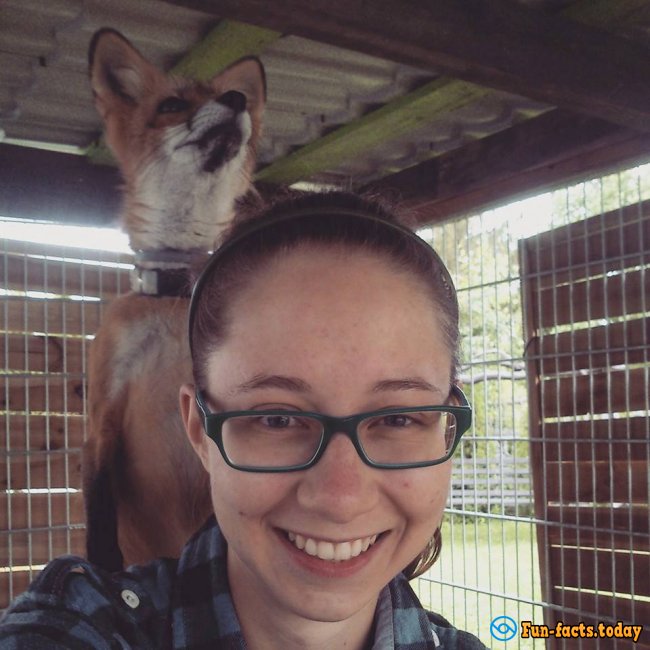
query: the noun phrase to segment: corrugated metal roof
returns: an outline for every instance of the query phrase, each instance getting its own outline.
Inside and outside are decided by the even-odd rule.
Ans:
[[[92,103],[87,76],[87,47],[94,30],[109,25],[123,32],[152,62],[168,69],[196,44],[216,22],[213,16],[150,0],[135,3],[124,0],[57,0],[46,3],[35,0],[9,0],[0,9],[0,120],[8,138],[40,140],[84,147],[95,141],[102,128]],[[280,38],[260,55],[267,73],[268,97],[263,140],[258,150],[261,164],[270,163],[338,126],[343,125],[436,77],[430,73],[351,51],[292,36]],[[411,135],[388,142],[369,155],[348,162],[323,174],[321,180],[333,181],[352,176],[365,181],[388,170],[399,169],[428,155],[430,150],[445,151],[470,138],[481,137],[511,124],[519,112],[539,109],[527,100],[503,94],[488,97],[426,126]]]

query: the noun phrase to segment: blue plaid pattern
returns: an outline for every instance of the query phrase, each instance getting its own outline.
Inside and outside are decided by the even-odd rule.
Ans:
[[[100,649],[177,650],[245,650],[246,646],[230,595],[226,572],[226,544],[213,516],[188,543],[179,560],[161,559],[141,567],[133,567],[117,574],[107,574],[79,557],[67,556],[52,561],[32,584],[29,590],[14,601],[0,623],[0,646],[3,650],[46,649],[96,650]],[[425,612],[404,576],[399,575],[381,593],[375,618],[374,650],[482,650],[486,647],[474,636],[451,627],[441,616]]]

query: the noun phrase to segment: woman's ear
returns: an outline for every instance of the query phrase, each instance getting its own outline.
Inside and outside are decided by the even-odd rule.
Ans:
[[[179,403],[181,415],[185,430],[191,445],[201,461],[206,471],[209,471],[209,451],[208,444],[209,440],[204,431],[202,419],[197,407],[195,399],[195,387],[190,384],[184,384],[180,387],[179,394]]]

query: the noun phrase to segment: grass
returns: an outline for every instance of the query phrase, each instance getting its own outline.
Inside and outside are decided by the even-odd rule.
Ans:
[[[497,517],[450,516],[442,526],[443,548],[440,558],[434,567],[414,583],[414,587],[425,607],[443,615],[457,627],[476,634],[489,648],[512,650],[544,647],[543,640],[521,639],[518,634],[509,642],[497,641],[490,635],[490,623],[494,617],[508,615],[518,623],[522,620],[543,623],[542,606],[530,604],[541,600],[540,583],[534,525],[525,521],[505,520]]]

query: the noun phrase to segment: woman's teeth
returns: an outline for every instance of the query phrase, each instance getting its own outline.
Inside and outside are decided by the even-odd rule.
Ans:
[[[315,556],[323,560],[332,561],[342,561],[351,559],[366,551],[370,546],[374,544],[377,538],[376,534],[371,536],[350,541],[336,543],[325,541],[320,541],[287,531],[287,537],[297,548],[307,553],[308,555]]]

